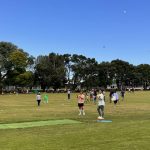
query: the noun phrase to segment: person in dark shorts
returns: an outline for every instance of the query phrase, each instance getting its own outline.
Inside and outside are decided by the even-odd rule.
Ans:
[[[82,91],[81,91],[79,95],[77,97],[79,110],[79,115],[85,115],[84,107],[85,97],[85,96]]]
[[[71,92],[69,88],[67,92],[68,96],[68,100],[70,100],[70,96]]]
[[[112,97],[114,97],[114,104],[116,105],[119,100],[119,96],[117,92],[115,90],[114,93],[113,92]]]
[[[36,97],[37,102],[38,106],[40,106],[41,100],[41,96],[39,91]]]

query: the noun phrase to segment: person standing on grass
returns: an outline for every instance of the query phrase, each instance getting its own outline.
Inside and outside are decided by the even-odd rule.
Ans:
[[[94,104],[96,104],[97,94],[97,90],[95,88],[93,95],[93,100]]]
[[[44,102],[47,103],[48,103],[48,95],[46,93],[44,96]]]
[[[39,91],[36,96],[36,98],[38,106],[40,106],[41,100],[41,95]]]
[[[116,93],[116,89],[114,93],[113,94],[114,99],[115,97],[114,103],[116,106],[117,102],[119,102],[119,96],[117,92]]]
[[[121,92],[122,102],[124,100],[125,90],[121,90]]]
[[[68,100],[70,100],[70,96],[71,92],[69,88],[67,92],[68,96]]]
[[[85,96],[82,91],[81,91],[79,95],[77,97],[79,110],[79,115],[85,115],[84,107],[85,97]]]
[[[98,96],[97,94],[98,105],[97,110],[99,114],[98,120],[99,119],[104,119],[104,108],[105,106],[104,95],[100,89]]]

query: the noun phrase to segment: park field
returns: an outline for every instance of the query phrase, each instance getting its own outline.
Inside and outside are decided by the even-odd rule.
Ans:
[[[49,98],[49,103],[47,104],[42,101],[41,106],[37,108],[37,104],[35,99],[36,95],[34,94],[6,95],[0,95],[0,125],[7,124],[16,123],[33,122],[53,120],[62,120],[67,119],[77,121],[80,123],[70,124],[62,124],[39,126],[25,128],[9,129],[11,128],[0,129],[0,150],[150,150],[150,91],[143,92],[141,91],[139,92],[130,93],[126,92],[124,102],[120,98],[120,102],[115,107],[113,103],[109,103],[108,92],[106,95],[105,118],[107,120],[113,120],[109,123],[98,123],[96,120],[98,116],[97,109],[96,111],[97,106],[91,102],[85,103],[85,116],[78,116],[78,110],[76,96],[78,94],[71,94],[71,99],[69,102],[67,99],[67,94],[58,93],[48,94]]]

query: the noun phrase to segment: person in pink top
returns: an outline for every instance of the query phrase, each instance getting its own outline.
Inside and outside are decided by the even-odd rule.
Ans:
[[[79,115],[85,115],[84,108],[85,96],[82,91],[81,91],[79,95],[77,97],[79,110]]]

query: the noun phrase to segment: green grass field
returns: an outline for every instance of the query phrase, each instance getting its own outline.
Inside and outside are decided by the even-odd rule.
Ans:
[[[106,96],[105,119],[112,120],[112,123],[97,123],[96,119],[98,115],[96,108],[98,107],[91,102],[86,104],[85,103],[85,108],[86,116],[78,116],[78,111],[76,98],[76,94],[71,94],[71,101],[67,100],[67,94],[49,94],[49,103],[45,104],[43,101],[39,109],[36,103],[34,94],[26,95],[0,95],[0,124],[18,123],[42,121],[51,120],[61,120],[68,119],[82,122],[81,123],[71,124],[47,125],[27,128],[9,129],[0,129],[0,150],[84,150],[149,150],[150,132],[150,92],[136,92],[134,93],[126,93],[125,97],[125,101],[121,101],[116,107],[111,103],[108,102],[108,95]]]

